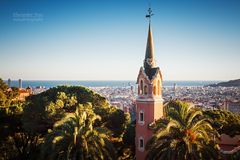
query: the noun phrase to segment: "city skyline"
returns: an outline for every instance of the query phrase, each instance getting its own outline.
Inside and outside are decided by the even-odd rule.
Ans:
[[[70,3],[66,1],[57,2],[43,1],[4,1],[0,1],[0,16],[1,20],[0,31],[0,46],[1,50],[0,57],[0,77],[6,79],[51,80],[135,80],[140,66],[143,66],[143,59],[145,54],[147,37],[148,22],[145,18],[148,7],[148,0],[136,1],[78,1]],[[216,1],[212,0],[192,1],[163,1],[151,0],[151,7],[154,13],[152,20],[152,28],[157,64],[161,69],[164,80],[227,80],[240,78],[240,52],[240,1],[234,0],[229,1],[225,0]]]

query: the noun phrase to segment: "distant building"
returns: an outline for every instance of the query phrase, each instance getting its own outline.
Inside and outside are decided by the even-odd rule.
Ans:
[[[10,89],[11,85],[11,79],[9,77],[8,82],[8,86]]]
[[[138,95],[136,101],[136,135],[135,139],[136,153],[136,160],[145,160],[147,153],[146,148],[146,144],[153,134],[148,125],[163,116],[163,110],[162,87],[162,75],[159,67],[156,66],[155,61],[154,52],[154,48],[152,34],[150,20],[149,25],[147,43],[145,56],[144,63],[144,67],[141,67],[138,76],[137,80],[138,90]],[[149,9],[149,15],[151,19],[151,9]]]
[[[225,99],[224,106],[223,104],[222,109],[230,111],[234,113],[240,113],[240,101],[238,100],[233,100]]]
[[[174,99],[176,96],[177,86],[175,82],[173,87],[174,95]]]
[[[22,80],[20,79],[18,81],[19,83],[19,87],[17,88],[21,89],[22,87]]]
[[[26,91],[30,93],[31,94],[33,94],[33,90],[29,85],[26,89]]]
[[[121,103],[116,101],[112,101],[111,103],[110,101],[110,104],[117,107],[122,110],[123,110],[123,107]]]
[[[134,92],[134,87],[135,86],[131,85],[131,91]]]
[[[21,101],[25,101],[25,98],[31,95],[31,90],[20,88],[19,89],[19,96],[15,99]]]
[[[15,98],[14,97],[13,101],[25,101],[26,97],[27,97],[33,94],[32,88],[30,87],[25,88],[27,89],[22,88],[18,88],[19,95]],[[9,88],[9,92],[13,91],[11,90],[13,89]]]
[[[32,94],[35,95],[39,94],[47,90],[48,89],[43,86],[38,86],[34,88],[32,88]]]

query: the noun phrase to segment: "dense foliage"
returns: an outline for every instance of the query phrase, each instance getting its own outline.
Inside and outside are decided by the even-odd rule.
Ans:
[[[166,159],[173,160],[177,159],[188,160],[206,159],[207,160],[214,159],[218,159],[218,155],[219,157],[217,146],[214,142],[214,137],[219,136],[215,129],[211,125],[211,121],[204,116],[201,110],[194,108],[188,104],[178,101],[174,102],[170,102],[167,106],[167,116],[165,119],[161,119],[151,126],[154,131],[154,135],[149,141],[147,145],[147,149],[149,150],[147,157],[149,159]]]
[[[0,159],[52,159],[52,157],[56,157],[65,159],[67,157],[71,159],[79,159],[79,153],[87,153],[94,156],[94,154],[99,153],[97,158],[102,159],[108,157],[108,159],[119,157],[121,159],[129,158],[134,156],[133,147],[124,140],[123,137],[130,137],[126,134],[133,135],[129,130],[130,122],[130,116],[117,108],[109,105],[108,101],[105,98],[89,89],[79,86],[61,86],[50,89],[40,94],[28,97],[25,102],[19,102],[13,99],[18,95],[14,93],[15,89],[10,92],[8,91],[8,87],[1,79],[0,84],[0,99],[1,105],[0,116],[1,120],[0,133],[1,134],[0,139]],[[62,143],[75,136],[76,126],[77,128],[77,146],[81,143],[81,137],[85,136],[84,142],[88,142],[89,148],[86,148],[72,147],[73,139],[67,143]],[[85,121],[77,122],[83,113],[86,113]],[[97,139],[99,140],[98,148],[94,147],[94,144]],[[55,148],[53,145],[53,140],[55,140]],[[64,151],[64,153],[58,152],[59,150]],[[57,137],[62,136],[61,140]],[[51,146],[53,147],[48,148],[45,146]],[[65,147],[69,147],[67,151]],[[100,154],[100,150],[102,150],[102,154]]]
[[[204,111],[204,115],[209,118],[215,123],[213,123],[213,127],[220,133],[218,134],[226,134],[232,137],[233,137],[236,135],[240,135],[240,115],[238,114],[236,114],[226,110],[214,109],[216,110],[210,110]]]
[[[94,127],[94,122],[101,119],[101,117],[97,115],[93,112],[91,104],[87,104],[85,105],[80,105],[78,106],[74,115],[67,118],[66,121],[61,124],[57,124],[51,132],[46,136],[44,144],[42,147],[42,154],[43,159],[83,159],[81,160],[90,159],[115,159],[116,154],[113,145],[110,140],[111,135],[108,129],[104,128],[104,124],[100,127]]]
[[[32,145],[33,140],[30,136],[25,133],[22,124],[21,120],[23,109],[24,104],[21,102],[16,101],[15,98],[19,95],[18,88],[13,87],[9,88],[6,83],[5,84],[1,78],[0,81],[0,159],[25,159],[27,154],[26,154],[29,150],[29,146]]]
[[[6,108],[12,105],[14,105],[14,101],[11,100],[13,99],[19,95],[18,90],[19,89],[15,87],[11,87],[11,91],[12,89],[11,93],[8,89],[8,85],[6,83],[5,84],[1,78],[0,79],[0,107],[2,108]]]

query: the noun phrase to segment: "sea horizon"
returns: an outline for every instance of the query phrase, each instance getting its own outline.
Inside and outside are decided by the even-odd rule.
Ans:
[[[84,86],[87,87],[125,87],[133,85],[133,86],[136,85],[136,80],[22,80],[22,87],[25,88],[29,86],[32,87],[37,87],[41,86],[46,88],[50,88],[62,85]],[[163,87],[168,87],[172,86],[176,83],[177,87],[178,86],[184,87],[184,86],[188,87],[195,86],[195,87],[200,86],[222,82],[221,80],[167,80],[163,81]],[[18,80],[11,80],[11,87],[18,87],[19,83]],[[3,81],[7,83],[7,80],[5,80]]]

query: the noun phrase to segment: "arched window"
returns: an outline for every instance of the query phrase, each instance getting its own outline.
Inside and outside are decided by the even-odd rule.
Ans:
[[[141,80],[140,83],[140,94],[143,94],[143,80]]]
[[[156,90],[156,86],[154,84],[153,90],[153,94],[156,95],[157,94]]]
[[[160,95],[161,91],[160,80],[158,80],[158,95]]]
[[[144,95],[147,95],[148,93],[147,88],[148,90],[147,85],[145,85],[144,88]]]

